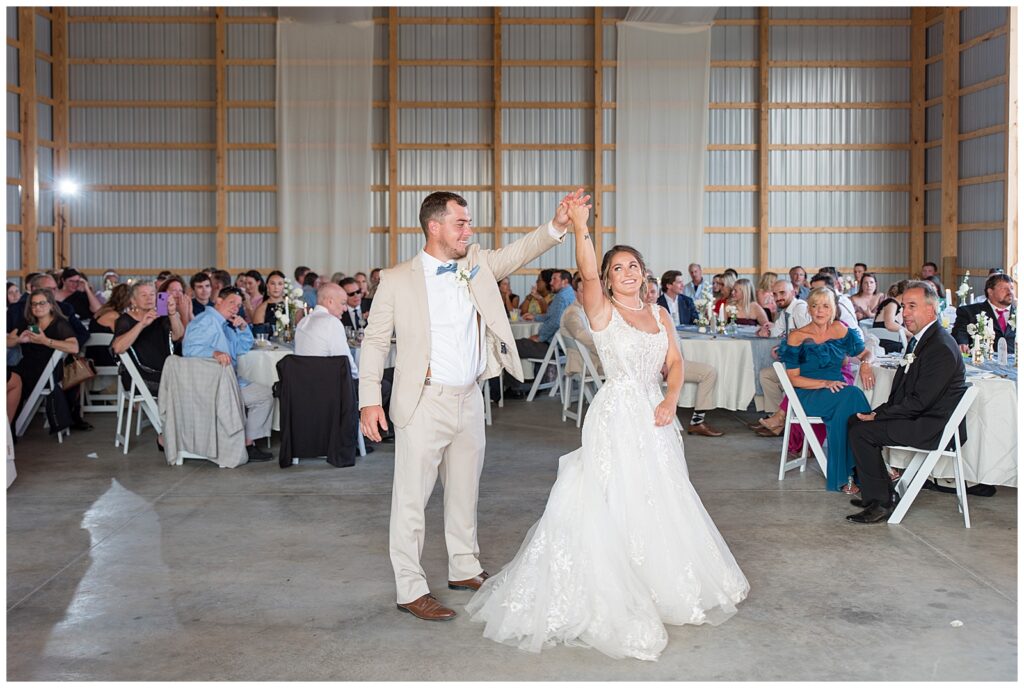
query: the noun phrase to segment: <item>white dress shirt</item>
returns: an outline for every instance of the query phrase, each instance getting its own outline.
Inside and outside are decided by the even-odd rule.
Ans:
[[[348,344],[345,329],[339,318],[332,316],[325,306],[317,305],[310,313],[301,320],[296,328],[295,339],[295,354],[303,356],[319,356],[326,357],[343,355],[349,357],[352,379],[358,379],[358,368]]]
[[[770,336],[775,337],[780,337],[785,334],[788,314],[788,326],[790,331],[804,326],[811,322],[811,319],[805,301],[794,297],[786,309],[779,313],[777,319],[771,324],[770,331]]]
[[[908,331],[907,334],[910,335],[907,340],[907,342],[902,351],[902,356],[907,357],[907,350],[909,349],[910,339],[916,338],[915,351],[920,343],[921,338],[928,328],[932,326],[938,320],[932,320],[921,328],[920,332],[913,334]]]
[[[855,308],[849,297],[844,294],[838,294],[838,303],[840,311],[838,319],[850,327],[857,327],[859,322],[856,316]]]
[[[677,297],[671,297],[665,292],[665,299],[668,305],[668,310],[670,314],[672,322],[677,326],[680,325],[679,304]]]
[[[481,326],[467,286],[457,281],[455,272],[448,272],[438,275],[437,268],[452,261],[442,261],[421,250],[430,324],[430,375],[432,381],[443,385],[464,386],[475,382],[486,368],[484,333],[485,328]],[[547,228],[553,238],[560,239],[566,232],[556,230],[549,221]]]

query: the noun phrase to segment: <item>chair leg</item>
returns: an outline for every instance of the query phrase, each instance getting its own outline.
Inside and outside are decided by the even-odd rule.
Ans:
[[[784,480],[786,469],[787,471],[787,452],[790,434],[791,434],[791,421],[789,412],[787,411],[784,430],[779,469],[779,475],[778,479],[781,481]]]
[[[132,422],[132,417],[135,405],[133,401],[134,393],[134,389],[132,389],[127,401],[127,412],[125,420],[124,433],[122,437],[123,443],[123,454],[126,455],[128,453],[131,434]]]
[[[905,515],[916,498],[925,481],[930,475],[931,471],[934,467],[940,454],[939,449],[928,453],[913,477],[907,490],[894,510],[887,523],[895,525],[901,523]]]
[[[959,441],[959,437],[957,437],[955,443],[955,455],[953,459],[957,491],[958,506],[963,515],[965,528],[971,528],[967,494],[963,471],[962,448]]]
[[[577,428],[581,427],[583,411],[584,400],[586,396],[587,385],[585,372],[581,377],[581,381],[579,393],[579,398],[577,402],[576,423]]]
[[[547,366],[539,363],[535,368],[535,377],[529,393],[526,400],[532,402],[542,382]]]
[[[121,386],[120,380],[118,380],[117,407],[117,414],[114,445],[116,449],[120,446],[122,421],[124,416],[124,392]]]
[[[359,452],[360,457],[366,457],[366,450],[365,443],[361,429],[357,428],[357,441]]]

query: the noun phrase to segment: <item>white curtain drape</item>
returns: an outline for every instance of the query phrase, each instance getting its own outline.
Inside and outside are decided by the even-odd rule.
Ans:
[[[371,8],[346,7],[280,8],[277,36],[277,79],[278,261],[288,275],[300,263],[327,274],[340,270],[349,274],[369,267],[369,229],[371,225],[371,137],[373,30]]]
[[[616,183],[615,223],[617,243],[631,245],[640,250],[655,275],[669,269],[685,270],[689,262],[701,262],[703,251],[703,210],[710,51],[710,27],[718,8],[680,7],[632,8],[617,30]]]

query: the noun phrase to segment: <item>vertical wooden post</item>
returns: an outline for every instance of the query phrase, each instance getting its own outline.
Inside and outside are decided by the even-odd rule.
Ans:
[[[398,94],[398,8],[391,6],[388,10],[388,211],[389,265],[394,267],[398,262],[398,132],[398,114],[397,110]]]
[[[912,8],[911,33],[911,77],[910,82],[911,104],[910,133],[911,143],[909,167],[911,188],[909,214],[910,222],[908,274],[913,274],[924,262],[925,237],[924,233],[925,217],[925,119],[926,71],[925,65],[926,53],[926,34],[925,21],[926,7]]]
[[[1017,24],[1018,8],[1012,4],[1008,9],[1006,42],[1007,48],[1006,73],[1007,77],[1006,120],[1006,147],[1005,218],[1005,247],[1004,251],[1007,274],[1011,275],[1015,281],[1019,281],[1017,256],[1018,248],[1018,192],[1017,188],[1018,176],[1018,124],[1017,63]]]
[[[603,160],[604,145],[603,126],[604,119],[603,114],[603,71],[604,67],[603,48],[603,8],[595,6],[593,22],[594,38],[593,36],[594,52],[593,66],[594,74],[594,112],[593,181],[593,234],[598,261],[602,259],[604,226],[603,217],[603,195],[604,191]]]
[[[943,122],[941,200],[941,275],[943,284],[954,284],[956,279],[958,247],[957,243],[959,171],[958,167],[959,131],[959,80],[960,62],[959,47],[960,25],[960,8],[944,8],[943,13]]]
[[[503,154],[504,150],[503,131],[503,42],[502,11],[501,7],[495,6],[493,10],[493,64],[492,68],[493,84],[493,103],[492,191],[493,197],[492,246],[497,249],[502,245],[503,219]]]
[[[23,275],[36,270],[38,263],[37,217],[38,187],[37,152],[36,54],[35,31],[35,7],[18,8],[19,58],[19,112],[21,140],[21,269]]]
[[[769,65],[770,7],[761,7],[759,11],[759,85],[758,102],[759,106],[758,151],[759,172],[758,177],[758,265],[759,275],[769,269],[769,145],[770,141],[769,126]]]
[[[54,156],[54,179],[59,180],[67,178],[70,171],[69,147],[68,70],[67,9],[62,7],[53,7],[54,18],[51,23],[53,33],[52,40],[53,60],[52,71],[53,97],[55,102],[53,120]],[[69,204],[56,189],[53,195],[54,205],[54,224],[58,228],[53,247],[53,265],[57,268],[73,264],[71,253],[71,244],[72,220]],[[61,221],[62,215],[64,219],[63,225]]]
[[[227,142],[226,121],[227,117],[226,106],[227,97],[226,88],[226,26],[225,19],[226,7],[216,7],[215,13],[215,112],[216,148],[215,152],[216,224],[216,265],[222,269],[229,269],[227,225],[228,221],[227,186]]]

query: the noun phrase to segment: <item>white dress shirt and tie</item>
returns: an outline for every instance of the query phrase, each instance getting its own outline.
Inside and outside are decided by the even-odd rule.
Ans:
[[[811,319],[808,311],[806,302],[803,299],[793,298],[787,307],[777,315],[776,321],[772,322],[768,332],[771,337],[779,337],[786,336],[790,330],[798,329],[810,323]]]
[[[309,314],[300,321],[296,328],[295,337],[295,354],[302,356],[347,356],[350,360],[351,375],[353,379],[358,380],[358,368],[347,340],[346,332],[339,318],[335,317],[322,305],[317,305]]]

